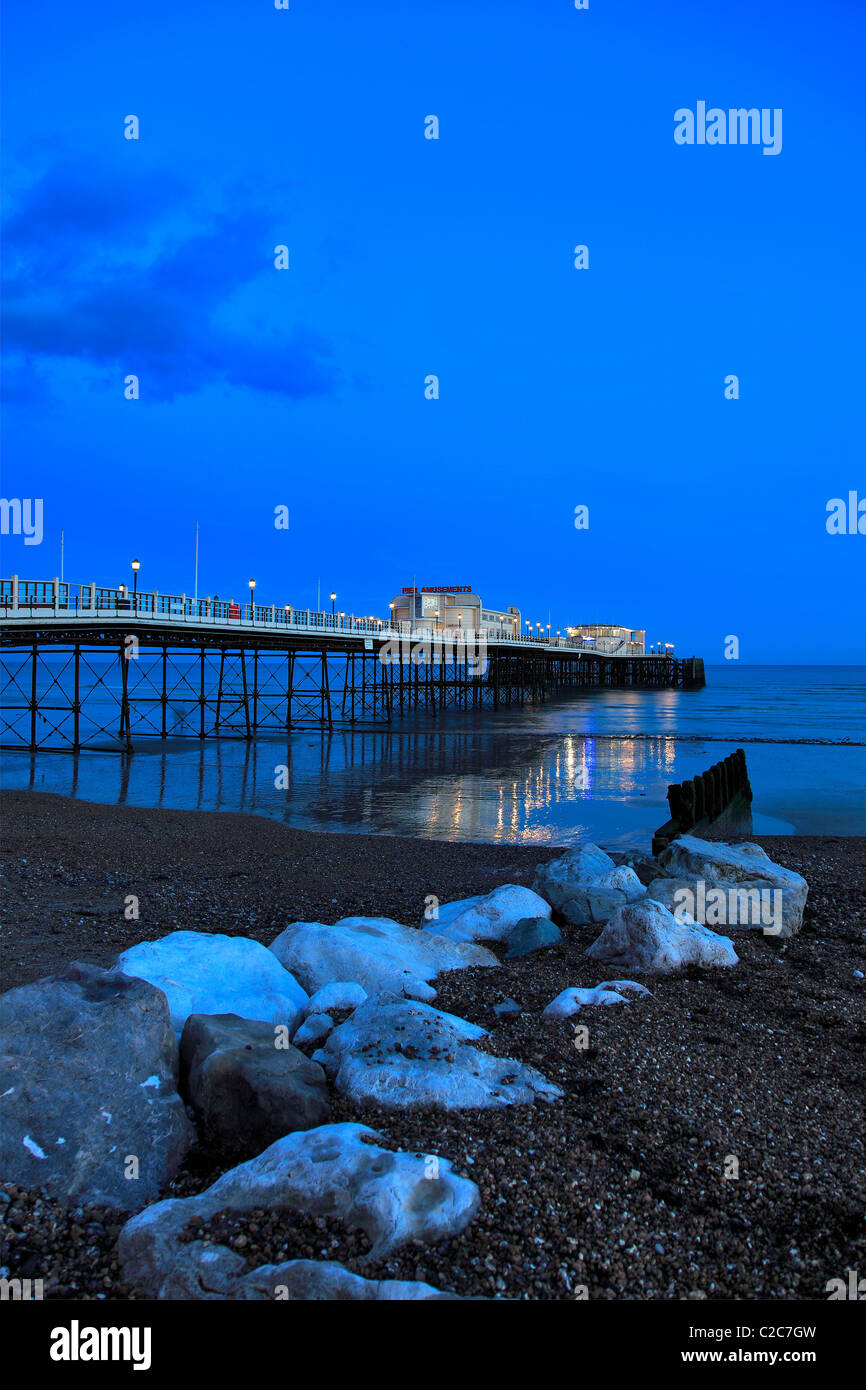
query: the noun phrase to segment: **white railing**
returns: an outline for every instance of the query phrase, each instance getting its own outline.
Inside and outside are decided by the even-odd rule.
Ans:
[[[175,624],[233,631],[288,631],[300,634],[376,638],[386,641],[457,643],[476,644],[480,641],[572,651],[618,660],[645,653],[628,651],[628,644],[619,642],[617,650],[606,650],[602,644],[616,639],[598,639],[590,645],[582,638],[551,637],[496,628],[469,629],[426,626],[382,619],[282,605],[241,604],[209,596],[202,599],[137,589],[100,587],[95,584],[72,584],[60,580],[22,581],[15,576],[0,581],[0,622],[11,625],[28,623],[38,615],[42,621],[99,620],[123,625],[132,614],[139,626]]]
[[[42,622],[103,621],[124,625],[132,615],[138,626],[163,626],[167,623],[232,631],[287,631],[304,634],[376,638],[383,641],[438,642],[476,644],[482,640],[534,646],[572,648],[577,644],[560,637],[552,639],[495,628],[473,629],[436,627],[294,607],[290,605],[241,604],[212,597],[201,599],[180,595],[168,595],[153,591],[102,588],[94,584],[74,585],[60,581],[20,581],[16,576],[0,582],[0,621],[10,625],[30,623],[37,615]]]

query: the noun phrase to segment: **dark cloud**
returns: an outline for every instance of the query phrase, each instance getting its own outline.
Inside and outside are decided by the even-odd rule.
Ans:
[[[226,197],[227,208],[201,210],[201,196],[175,176],[91,168],[82,171],[59,162],[34,184],[5,224],[5,345],[21,376],[21,359],[72,359],[140,376],[143,398],[165,400],[220,382],[294,398],[328,394],[338,379],[331,346],[312,330],[289,320],[285,299],[278,300],[284,323],[273,323],[268,331],[251,324],[231,302],[233,296],[273,272],[272,216],[261,197],[237,212],[237,199]]]

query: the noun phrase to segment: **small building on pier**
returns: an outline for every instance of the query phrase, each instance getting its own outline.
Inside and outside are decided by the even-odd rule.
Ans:
[[[521,632],[521,614],[517,607],[509,607],[504,610],[493,609],[483,604],[481,597],[468,586],[410,586],[403,588],[390,603],[389,608],[393,622],[427,626],[435,630],[444,629],[483,633],[490,637],[519,637]]]
[[[609,655],[645,655],[645,630],[636,630],[610,624],[584,624],[566,628],[567,637],[574,643],[588,651]]]

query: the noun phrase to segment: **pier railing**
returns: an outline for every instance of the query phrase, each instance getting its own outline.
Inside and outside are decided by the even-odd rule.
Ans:
[[[315,610],[291,605],[245,603],[208,596],[204,598],[167,594],[157,591],[102,587],[95,584],[74,584],[56,579],[48,581],[22,581],[16,577],[0,580],[0,615],[8,619],[30,619],[34,617],[92,620],[97,617],[122,619],[131,614],[140,622],[156,621],[237,630],[295,631],[300,634],[375,637],[385,640],[399,639],[414,642],[443,640],[474,642],[481,640],[538,648],[584,652],[595,657],[619,659],[640,654],[629,651],[607,652],[586,644],[584,640],[526,632],[517,634],[510,628],[453,628],[405,622],[398,623],[377,617]]]

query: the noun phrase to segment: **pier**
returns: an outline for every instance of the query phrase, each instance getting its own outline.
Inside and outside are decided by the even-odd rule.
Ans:
[[[584,650],[568,638],[442,630],[414,624],[273,605],[245,604],[164,594],[15,579],[0,580],[0,699],[3,748],[75,751],[85,748],[132,752],[138,739],[253,737],[261,733],[388,723],[421,712],[436,716],[453,709],[493,711],[584,688],[697,689],[705,684],[703,659],[669,654],[618,655]]]

